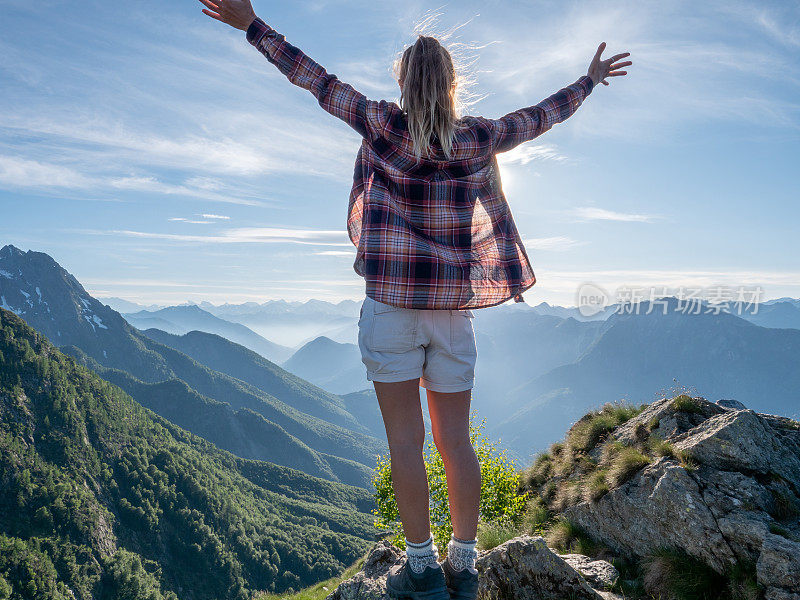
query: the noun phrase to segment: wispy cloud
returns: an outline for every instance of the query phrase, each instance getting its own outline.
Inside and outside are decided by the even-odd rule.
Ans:
[[[662,217],[656,215],[625,213],[613,211],[597,207],[577,207],[568,212],[570,215],[586,221],[597,220],[628,222],[642,222],[649,223],[657,220]]]
[[[171,184],[160,180],[154,176],[122,176],[93,174],[92,170],[96,168],[97,162],[80,170],[71,166],[12,156],[0,155],[0,186],[13,189],[54,190],[90,191],[92,194],[121,192],[144,192],[165,195],[179,196],[227,203],[258,206],[267,204],[260,200],[222,193],[180,184]],[[103,164],[98,157],[99,164]]]
[[[88,230],[84,232],[101,235],[116,235],[134,238],[159,240],[182,243],[223,244],[262,244],[285,243],[324,246],[332,246],[353,247],[345,231],[333,230],[308,230],[283,228],[257,227],[226,229],[215,235],[194,235],[128,230],[112,230],[108,231],[94,230]]]
[[[555,237],[535,238],[531,238],[523,239],[523,244],[530,249],[552,251],[564,251],[588,243],[586,242],[578,241],[566,236],[553,236]]]
[[[45,163],[33,160],[26,160],[11,156],[0,156],[0,184],[16,187],[44,187],[69,188],[89,188],[92,184],[92,180],[74,169],[64,166]]]
[[[182,217],[173,217],[168,219],[169,221],[174,222],[184,222],[188,224],[210,224],[214,221],[206,220],[195,220]]]
[[[557,11],[539,11],[531,17],[520,16],[515,26],[498,29],[490,23],[485,35],[504,40],[494,48],[487,49],[481,63],[489,73],[482,78],[528,105],[533,104],[585,73],[596,46],[602,40],[607,41],[607,54],[630,50],[633,63],[626,77],[610,79],[611,87],[597,86],[579,111],[583,114],[568,125],[579,136],[652,141],[681,133],[694,124],[715,121],[746,123],[752,126],[800,129],[800,102],[772,92],[770,86],[776,81],[797,91],[800,80],[800,65],[794,52],[799,38],[797,3],[786,3],[782,12],[745,2],[711,2],[700,5],[683,1],[664,3],[628,3],[616,6],[582,2],[568,5]],[[784,44],[784,49],[773,44],[741,42],[744,37],[761,42],[766,34]],[[721,36],[722,30],[736,31],[737,36]],[[739,127],[741,136],[754,131]]]
[[[552,161],[561,162],[567,160],[567,157],[558,150],[555,146],[540,144],[536,145],[530,144],[521,144],[509,151],[497,155],[498,163],[502,165],[525,165],[535,160],[542,161]]]
[[[338,251],[332,250],[330,251],[322,251],[314,252],[313,255],[326,256],[331,256],[346,257],[350,258],[355,255],[355,251]]]

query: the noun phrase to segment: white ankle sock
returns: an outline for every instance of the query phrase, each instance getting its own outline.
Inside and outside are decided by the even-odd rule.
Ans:
[[[405,538],[407,559],[410,567],[416,573],[422,573],[425,568],[429,565],[435,565],[438,560],[438,549],[433,542],[433,538],[431,535],[426,541],[418,543],[409,542],[407,538]]]
[[[477,538],[472,540],[463,540],[452,535],[448,544],[447,559],[451,567],[456,571],[460,571],[464,569],[468,569],[470,573],[476,574],[477,570],[475,564],[477,557],[477,549],[476,551]]]

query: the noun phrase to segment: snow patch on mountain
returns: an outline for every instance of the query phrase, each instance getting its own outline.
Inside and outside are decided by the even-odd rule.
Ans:
[[[0,296],[0,308],[11,311],[12,312],[19,316],[21,316],[23,311],[14,308],[7,304],[6,301],[5,296]]]

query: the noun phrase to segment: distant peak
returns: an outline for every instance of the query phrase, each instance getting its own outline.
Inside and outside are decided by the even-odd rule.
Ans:
[[[13,245],[9,244],[0,249],[0,257],[12,257],[18,255],[24,255],[23,251]]]

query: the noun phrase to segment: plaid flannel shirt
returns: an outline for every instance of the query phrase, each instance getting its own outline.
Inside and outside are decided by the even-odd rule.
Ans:
[[[451,160],[447,160],[436,138],[432,139],[432,156],[416,160],[404,113],[396,103],[370,100],[305,55],[261,19],[256,19],[246,32],[247,39],[294,84],[311,92],[323,109],[347,123],[364,138],[357,155],[348,209],[347,230],[356,251],[354,270],[365,279],[367,295],[380,302],[401,307],[427,309],[469,309],[497,305],[511,298],[518,302],[524,301],[521,294],[537,281],[502,189],[496,156],[538,136],[573,114],[592,90],[593,81],[586,75],[534,106],[520,109],[496,120],[472,116],[462,117],[455,135]]]

